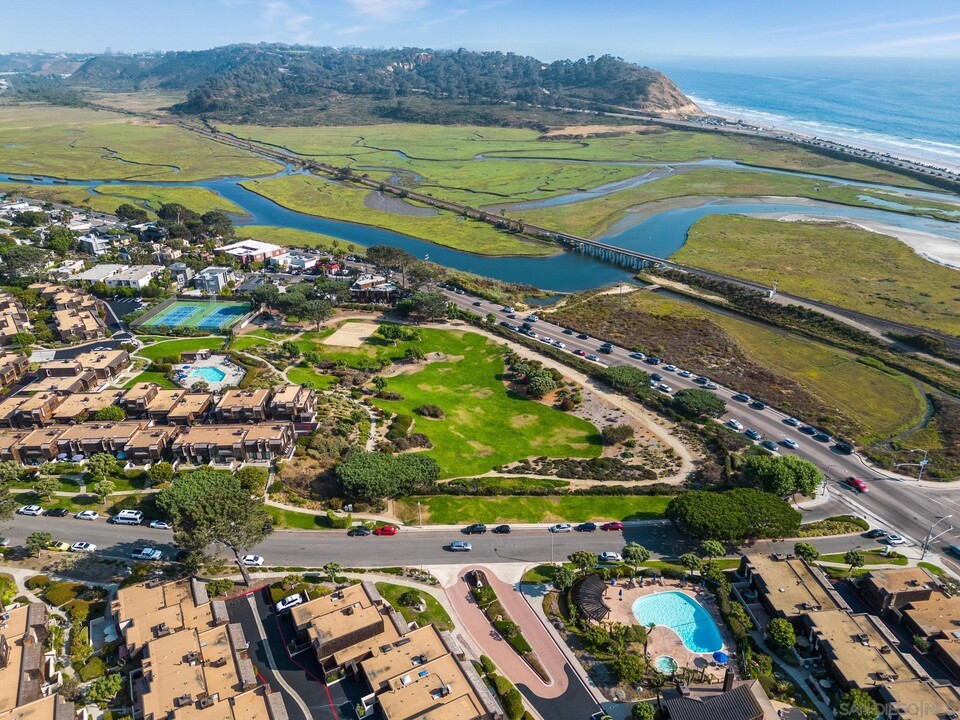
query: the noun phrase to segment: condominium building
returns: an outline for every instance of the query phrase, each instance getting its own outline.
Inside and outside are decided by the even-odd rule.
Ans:
[[[152,464],[163,460],[172,440],[180,430],[175,426],[154,426],[136,432],[125,445],[123,449],[126,461],[131,464],[140,465]]]
[[[274,388],[272,397],[269,403],[268,412],[271,418],[291,421],[297,423],[308,423],[314,420],[316,413],[317,398],[316,393],[313,389],[298,385],[289,384]]]
[[[64,396],[63,400],[53,413],[53,421],[62,424],[68,424],[89,419],[99,410],[117,404],[125,391],[118,389],[108,389],[101,392],[94,393],[80,392]]]
[[[175,458],[193,464],[206,464],[210,463],[231,465],[235,462],[248,462],[267,461],[288,455],[292,449],[295,438],[294,428],[291,423],[263,423],[254,425],[206,425],[186,427],[172,443],[172,451]]]
[[[119,422],[87,423],[68,426],[64,428],[62,434],[56,439],[60,452],[66,452],[72,455],[82,454],[88,457],[94,454],[105,453],[115,456],[124,451],[126,446],[138,432],[146,427],[147,423],[141,420]]]
[[[105,327],[100,317],[87,310],[65,309],[54,311],[53,317],[59,337],[62,342],[73,342],[96,339],[105,336]]]
[[[130,362],[129,355],[126,350],[118,349],[100,351],[93,351],[82,353],[76,356],[75,361],[85,370],[92,370],[98,379],[107,380],[116,377]]]
[[[20,353],[0,351],[0,388],[6,387],[15,382],[28,372],[30,368],[30,364],[27,355]]]
[[[251,421],[258,422],[267,420],[268,416],[267,407],[272,391],[264,388],[249,390],[241,390],[237,389],[225,391],[217,401],[215,411],[217,418],[220,422],[231,422],[238,423]]]

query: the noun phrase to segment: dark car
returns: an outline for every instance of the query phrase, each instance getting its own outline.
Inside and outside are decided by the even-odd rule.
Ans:
[[[358,536],[363,537],[371,535],[371,530],[365,527],[361,526],[357,526],[349,530],[347,534],[352,537]]]
[[[816,435],[818,431],[814,427],[807,425],[803,425],[805,426],[800,427],[799,432],[808,435]]]
[[[506,321],[501,321],[499,324],[500,326],[510,328],[512,324]]]
[[[779,446],[774,442],[770,440],[765,440],[760,443],[762,447],[763,447],[772,452],[775,452],[779,450]]]
[[[874,528],[865,534],[866,538],[874,539],[878,539],[886,537],[887,532],[879,528]]]
[[[563,330],[563,334],[569,335],[573,335],[574,333],[574,331],[570,328],[566,328]]]
[[[766,405],[762,402],[758,401],[752,401],[749,406],[754,409],[758,410],[762,410],[766,409]]]
[[[597,527],[596,523],[590,522],[586,522],[578,525],[573,528],[578,532],[592,532],[596,531]]]
[[[693,381],[694,383],[703,385],[707,384],[708,380],[708,378],[704,376],[697,376]]]
[[[581,333],[577,335],[577,338],[582,340],[589,339],[589,337],[588,335],[584,333]]]
[[[664,379],[662,375],[658,373],[654,373],[649,377],[654,381],[658,382]]]
[[[480,523],[476,523],[470,525],[463,529],[463,534],[484,534],[487,532],[487,528],[485,524]]]
[[[502,525],[498,525],[491,531],[495,534],[511,534],[511,526],[504,524]]]
[[[599,352],[608,354],[612,352],[613,347],[610,343],[605,343],[599,347]]]
[[[68,509],[62,508],[54,508],[48,510],[44,512],[44,516],[53,517],[66,517],[69,513]]]
[[[841,441],[835,442],[834,448],[837,452],[842,454],[849,455],[853,453],[855,449],[851,444]]]
[[[749,428],[743,433],[748,437],[754,440],[760,440],[762,436],[759,432],[752,428]]]
[[[479,300],[472,302],[473,306],[478,306],[476,307],[482,306],[482,301]]]
[[[652,356],[648,356],[645,361],[647,364],[656,365],[661,364],[662,360],[658,357]]]
[[[824,443],[829,443],[832,439],[830,435],[826,433],[822,432],[818,432],[813,436],[815,440]]]
[[[750,396],[744,393],[737,393],[732,396],[732,399],[739,402],[746,402],[744,403],[750,402],[751,399]]]

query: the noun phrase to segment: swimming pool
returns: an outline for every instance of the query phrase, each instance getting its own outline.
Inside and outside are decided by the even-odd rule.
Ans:
[[[207,382],[220,383],[225,379],[226,373],[218,368],[210,367],[193,368],[189,373],[189,377],[199,378]]]
[[[645,626],[651,623],[664,626],[674,630],[688,649],[695,653],[711,653],[723,648],[723,642],[717,625],[709,614],[696,600],[681,592],[667,591],[641,597],[634,602],[631,609],[638,622]]]

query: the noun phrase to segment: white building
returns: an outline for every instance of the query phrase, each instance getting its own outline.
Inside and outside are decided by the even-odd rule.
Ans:
[[[93,256],[98,257],[109,253],[113,247],[114,239],[109,236],[101,236],[94,234],[87,234],[78,238],[78,245],[81,250]]]
[[[84,260],[74,259],[76,260],[65,260],[58,266],[49,271],[52,277],[60,280],[64,280],[77,273],[83,271],[84,265]]]
[[[72,281],[87,282],[94,283],[104,281],[108,278],[130,267],[122,264],[98,264],[68,279]]]
[[[270,258],[270,264],[276,267],[291,270],[308,270],[316,266],[318,262],[318,257],[298,252],[289,252]]]
[[[228,267],[218,266],[212,266],[201,270],[194,279],[194,286],[202,291],[211,294],[216,294],[220,292],[234,281],[234,277],[232,269]]]
[[[160,274],[163,270],[163,266],[157,265],[143,265],[129,267],[109,277],[105,280],[105,284],[109,287],[142,289],[148,285],[151,279]]]
[[[278,245],[250,239],[251,240],[245,240],[218,248],[218,252],[223,252],[239,259],[241,263],[246,264],[257,262],[263,262],[285,253],[285,249]]]

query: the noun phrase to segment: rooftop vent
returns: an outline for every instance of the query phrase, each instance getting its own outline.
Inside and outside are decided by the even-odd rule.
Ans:
[[[192,665],[200,661],[200,653],[197,651],[191,651],[186,654],[185,658],[185,662]]]
[[[177,708],[188,706],[192,704],[193,699],[191,694],[185,694],[178,697],[174,698],[174,706]]]
[[[215,699],[212,697],[204,697],[199,702],[199,708],[203,709],[211,707],[215,704]]]

